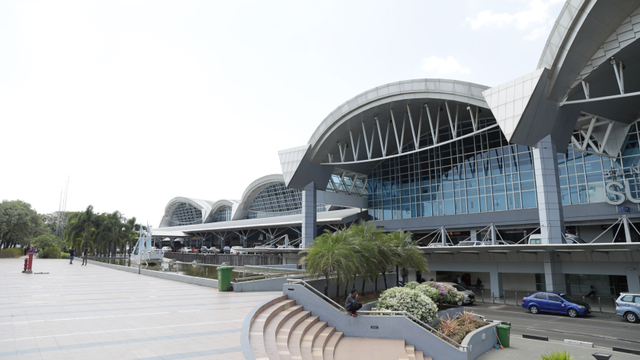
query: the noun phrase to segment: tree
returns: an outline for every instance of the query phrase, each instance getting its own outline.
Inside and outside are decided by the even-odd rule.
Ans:
[[[70,217],[67,229],[65,230],[66,238],[70,245],[75,247],[77,244],[77,239],[82,238],[84,246],[88,246],[90,241],[95,239],[96,232],[94,231],[98,222],[98,216],[93,211],[93,206],[89,205],[85,211],[80,213],[73,213]],[[77,247],[80,249],[81,245]]]
[[[428,271],[427,263],[422,253],[415,242],[411,240],[411,233],[406,233],[399,229],[398,231],[389,233],[385,236],[386,241],[390,244],[393,249],[395,249],[393,263],[396,267],[396,283],[399,283],[398,274],[399,267],[408,268],[412,268],[423,273]]]
[[[30,240],[38,236],[47,232],[46,226],[45,226],[41,216],[27,203],[20,200],[10,201],[4,201],[0,204],[0,248],[14,247],[18,245],[27,246]]]
[[[384,235],[381,230],[377,228],[373,222],[362,222],[358,225],[352,225],[348,230],[350,237],[353,242],[354,251],[357,255],[356,260],[356,267],[358,270],[356,274],[360,274],[363,279],[361,292],[364,296],[365,290],[366,280],[375,281],[375,290],[377,293],[377,278],[379,271],[379,264],[382,253],[377,247],[380,245]]]
[[[354,254],[347,240],[348,238],[347,232],[343,230],[334,232],[327,231],[315,239],[310,247],[299,253],[305,255],[300,261],[302,264],[306,264],[306,272],[313,275],[323,275],[325,278],[324,295],[328,295],[328,286],[330,275],[336,275],[338,284],[342,281],[347,281],[354,272]]]
[[[54,235],[52,234],[43,234],[32,240],[32,244],[40,249],[44,249],[48,247],[55,247],[59,249],[61,248],[61,240]]]

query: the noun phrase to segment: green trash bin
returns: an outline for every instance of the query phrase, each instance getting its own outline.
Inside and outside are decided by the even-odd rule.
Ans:
[[[233,267],[229,266],[220,266],[217,268],[218,280],[218,287],[219,291],[228,291],[232,290],[231,283],[231,273],[233,269]]]
[[[497,325],[497,330],[498,336],[500,343],[501,344],[506,348],[510,346],[510,330],[511,326],[506,324],[499,324],[501,325]]]

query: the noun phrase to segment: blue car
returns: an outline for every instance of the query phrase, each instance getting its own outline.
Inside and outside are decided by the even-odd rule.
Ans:
[[[558,313],[565,314],[571,317],[575,317],[590,314],[591,310],[590,306],[586,303],[578,301],[563,293],[551,292],[538,292],[523,298],[522,307],[529,310],[531,313],[536,314],[540,312]]]

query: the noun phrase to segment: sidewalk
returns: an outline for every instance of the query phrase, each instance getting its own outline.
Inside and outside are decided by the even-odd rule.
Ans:
[[[278,295],[282,292],[258,292],[248,293],[220,292],[216,289],[140,275],[97,266],[90,261],[88,266],[81,266],[81,259],[76,258],[72,266],[68,260],[48,259],[34,259],[33,274],[21,274],[24,258],[12,259],[0,259],[0,360],[29,359],[146,359],[244,359],[241,349],[240,334],[244,319],[255,306]]]
[[[522,360],[539,360],[541,355],[556,351],[566,350],[573,356],[575,360],[595,360],[592,354],[599,353],[612,355],[610,360],[637,360],[640,356],[612,351],[611,349],[582,347],[554,341],[544,341],[525,339],[520,336],[512,336],[510,339],[510,347],[500,350],[492,349],[476,359],[481,360],[511,360],[515,359]]]

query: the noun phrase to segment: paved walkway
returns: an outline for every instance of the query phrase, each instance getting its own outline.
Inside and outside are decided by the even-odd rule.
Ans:
[[[243,321],[251,310],[263,301],[282,294],[281,292],[260,292],[248,293],[220,292],[216,289],[134,274],[98,266],[90,262],[88,266],[81,266],[81,260],[69,265],[68,260],[35,259],[34,274],[21,274],[24,258],[18,259],[0,259],[0,360],[27,359],[146,359],[245,359],[241,352],[240,335]],[[557,342],[544,342],[512,336],[510,349],[488,351],[479,360],[539,359],[540,355],[555,350],[567,349],[577,360],[594,359],[591,354],[598,352],[612,354],[612,360],[638,359],[637,355],[622,354],[605,349],[579,347]],[[49,274],[35,274],[43,271]]]
[[[24,258],[16,259],[0,259],[0,360],[29,359],[244,359],[241,350],[240,335],[243,322],[248,313],[261,302],[281,294],[281,292],[227,293],[216,289],[134,274],[93,265],[81,266],[81,259],[77,259],[72,266],[67,260],[34,259],[34,274],[21,274]]]

